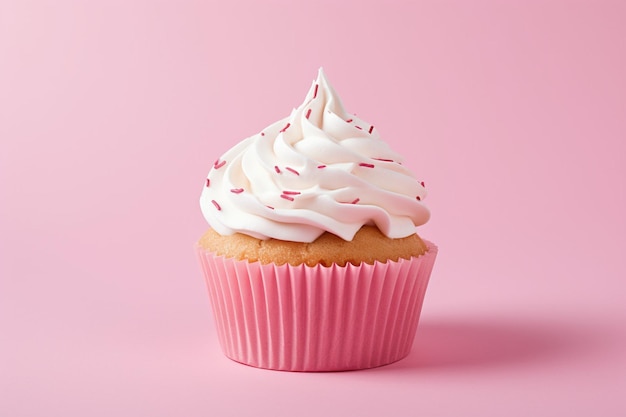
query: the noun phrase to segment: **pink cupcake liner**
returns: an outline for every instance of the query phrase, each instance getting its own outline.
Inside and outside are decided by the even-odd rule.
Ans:
[[[198,246],[197,252],[207,284],[220,344],[226,356],[236,361],[255,367],[287,371],[334,371],[364,369],[389,364],[407,356],[413,344],[425,292],[437,253],[437,246],[425,240],[429,250],[420,257],[394,262],[326,267],[319,265],[314,267],[252,263],[217,256]]]

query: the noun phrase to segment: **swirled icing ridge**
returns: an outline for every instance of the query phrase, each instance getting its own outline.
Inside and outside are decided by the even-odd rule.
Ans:
[[[326,231],[349,241],[363,225],[375,225],[389,238],[401,238],[415,233],[415,227],[428,221],[430,214],[422,202],[426,194],[423,182],[419,182],[411,172],[401,164],[402,157],[393,151],[380,137],[374,126],[345,111],[339,98],[321,68],[302,105],[292,111],[290,116],[269,126],[257,134],[242,141],[215,161],[204,185],[200,200],[202,212],[212,228],[222,235],[242,233],[261,239],[273,238],[290,241],[311,242]]]

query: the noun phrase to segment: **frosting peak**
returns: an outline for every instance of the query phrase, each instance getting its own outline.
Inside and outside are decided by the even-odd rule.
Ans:
[[[222,235],[242,233],[261,239],[272,238],[291,241],[311,242],[326,231],[350,241],[363,225],[375,225],[389,238],[401,238],[415,233],[415,227],[425,223],[429,218],[429,211],[421,202],[427,194],[422,182],[417,181],[409,170],[401,165],[402,157],[393,151],[383,142],[374,126],[345,111],[341,101],[320,68],[317,78],[313,83],[303,103],[286,118],[274,123],[258,133],[242,141],[215,161],[204,186],[200,200],[202,212],[212,228]]]

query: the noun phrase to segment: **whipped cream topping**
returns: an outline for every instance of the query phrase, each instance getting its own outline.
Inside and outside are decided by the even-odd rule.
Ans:
[[[415,233],[415,227],[428,221],[430,213],[421,201],[427,195],[423,184],[402,164],[402,157],[381,140],[377,128],[345,111],[342,103],[320,68],[317,79],[313,83],[302,105],[292,111],[290,116],[271,125],[255,135],[242,141],[215,161],[204,185],[200,200],[202,212],[211,227],[223,236],[241,232],[259,239],[273,238],[290,241],[311,242],[326,231],[350,241],[363,225],[375,225],[389,238],[402,238]]]

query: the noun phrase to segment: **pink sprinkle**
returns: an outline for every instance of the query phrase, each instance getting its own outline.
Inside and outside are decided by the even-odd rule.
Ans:
[[[425,185],[424,181],[421,181],[420,183],[422,187],[425,187]]]
[[[305,119],[309,119],[309,117],[311,113],[311,110],[313,109],[308,109],[305,117],[307,118]]]
[[[418,201],[422,201],[421,200],[420,196],[416,196],[416,198]]]
[[[300,174],[299,172],[294,169],[289,167],[285,167],[285,169],[299,176]]]
[[[276,172],[276,173],[280,174],[281,172],[280,168],[278,166],[274,166],[274,168]]]
[[[354,119],[350,119],[346,120],[347,123],[351,123],[353,120]]]
[[[261,136],[265,136],[265,133],[263,132],[261,132]]]
[[[294,201],[294,198],[290,196],[283,194],[282,193],[280,197],[287,200],[292,201]]]
[[[326,167],[326,165],[320,165],[316,167],[319,169],[327,168]]]
[[[245,190],[242,188],[237,188],[229,190],[233,193],[238,194],[243,192]]]
[[[374,128],[374,127],[372,124],[369,129],[368,133],[371,134]]]
[[[313,98],[316,98],[318,90],[318,84],[316,84],[315,87],[314,94]]]
[[[208,177],[206,180],[206,187],[209,187],[210,185],[210,180]]]
[[[360,198],[357,198],[350,203],[352,204],[357,204],[360,200]]]
[[[294,191],[283,191],[282,193],[286,195],[300,195],[301,193],[302,192]]]
[[[274,207],[267,205],[266,206],[266,207],[272,210],[274,210]]]
[[[374,164],[364,163],[359,163],[359,166],[370,168],[374,168],[375,166]]]
[[[285,132],[287,128],[288,128],[290,127],[290,123],[287,123],[287,124],[284,128],[279,131],[281,132]]]
[[[214,168],[217,169],[218,169],[222,167],[226,164],[226,161],[221,161],[221,163],[219,159],[217,159],[214,164]]]
[[[221,208],[219,204],[214,200],[211,200],[212,204],[214,205],[217,210],[221,210]]]
[[[372,159],[385,162],[395,162],[391,159],[379,158],[372,158]]]
[[[356,128],[360,130],[361,130],[363,129],[359,126],[355,125],[355,129]]]

